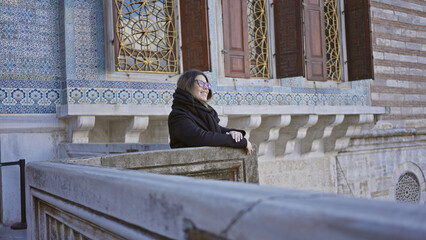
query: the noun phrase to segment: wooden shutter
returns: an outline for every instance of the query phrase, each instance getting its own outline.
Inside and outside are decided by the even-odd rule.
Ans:
[[[207,0],[180,0],[181,25],[182,33],[182,47],[183,65],[184,71],[191,69],[197,69],[203,71],[211,71],[208,26],[208,21]]]
[[[348,69],[349,80],[369,79],[373,78],[373,61],[370,30],[369,7],[369,0],[351,0],[349,1],[345,1],[345,17],[346,37]]]
[[[222,0],[223,22],[223,32],[224,48],[222,52],[224,53],[225,76],[232,77],[250,78],[250,74],[248,40],[248,31],[247,8],[247,0]]]
[[[275,57],[277,78],[300,76],[304,75],[303,61],[302,34],[301,8],[302,4],[302,0],[275,0],[274,3],[275,51]]]
[[[305,34],[306,62],[307,80],[323,81],[327,80],[327,71],[326,67],[327,61],[326,53],[325,30],[325,24],[323,4],[323,0],[305,0],[304,8],[305,20]]]

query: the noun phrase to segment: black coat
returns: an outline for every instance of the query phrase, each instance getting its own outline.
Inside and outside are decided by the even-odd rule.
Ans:
[[[194,147],[203,146],[223,146],[239,148],[246,148],[247,144],[247,141],[244,137],[240,142],[236,142],[231,136],[225,132],[238,131],[245,135],[245,131],[221,127],[218,123],[219,119],[216,112],[213,108],[204,105],[200,102],[192,97],[192,95],[178,88],[173,95],[174,99],[171,112],[168,118],[168,125],[170,137],[170,147],[173,148]]]

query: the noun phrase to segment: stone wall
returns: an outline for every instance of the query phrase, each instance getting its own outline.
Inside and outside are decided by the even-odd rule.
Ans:
[[[350,146],[345,152],[339,153],[336,160],[337,182],[337,192],[346,195],[376,199],[380,199],[404,201],[411,202],[426,203],[426,184],[425,180],[426,160],[426,138],[424,134],[418,134],[415,132],[396,130],[391,133],[387,131],[366,135],[361,138],[356,138],[352,140]],[[407,173],[411,175],[410,179],[404,180],[401,178]],[[402,194],[397,192],[403,189]]]
[[[387,106],[391,107],[391,114],[383,117],[382,128],[426,126],[426,84],[425,80],[426,72],[426,18],[425,14],[426,10],[426,5],[425,1],[417,0],[399,0],[395,1],[379,0],[371,0],[371,14],[372,24],[375,79],[372,83],[371,90],[371,94],[372,104],[378,106]]]

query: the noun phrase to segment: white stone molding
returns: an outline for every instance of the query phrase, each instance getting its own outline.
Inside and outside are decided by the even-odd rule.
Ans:
[[[308,130],[316,125],[318,121],[318,115],[306,115],[305,118],[306,120],[304,124],[298,128],[296,136],[294,139],[288,141],[286,145],[286,149],[285,154],[289,154],[298,155],[302,154],[302,141],[304,141],[308,135]]]
[[[268,159],[263,156],[274,154],[275,150],[275,142],[279,137],[280,129],[290,124],[291,120],[291,115],[287,115],[269,116],[267,115],[262,117],[261,124],[258,128],[253,130],[251,136],[252,141],[259,144],[258,157],[259,160]]]
[[[352,115],[346,118],[347,120],[347,129],[345,135],[341,138],[337,139],[335,145],[335,150],[340,150],[345,148],[349,146],[349,144],[351,137],[358,135],[361,131],[363,125],[366,124],[374,122],[374,115],[372,114],[362,114],[358,115]]]
[[[251,131],[259,127],[261,123],[262,119],[261,120],[261,115],[250,115],[246,116],[241,116],[234,118],[229,118],[228,120],[228,124],[230,128],[234,128],[243,129],[246,131],[245,139],[246,138],[250,140],[250,135]]]
[[[307,123],[309,119],[309,115],[291,115],[291,120],[289,124],[284,127],[280,129],[279,134],[277,141],[275,141],[275,156],[279,158],[283,158],[286,153],[289,153],[288,149],[287,151],[288,142],[296,138],[298,133],[298,129],[302,127]]]
[[[19,133],[35,133],[58,132],[66,132],[66,120],[58,119],[55,114],[48,114],[42,113],[44,114],[0,114],[0,134]]]
[[[149,122],[149,117],[147,116],[135,116],[130,120],[130,125],[126,128],[124,140],[125,143],[135,143],[139,142],[140,137],[141,133],[147,129]]]
[[[318,154],[323,154],[327,151],[325,149],[330,150],[330,148],[326,148],[325,145],[329,145],[330,142],[335,142],[335,139],[332,138],[332,136],[336,127],[342,124],[345,117],[345,116],[341,114],[336,114],[338,115],[330,115],[326,116],[332,118],[330,123],[325,126],[322,136],[319,138],[314,140],[312,144],[312,152],[314,152]]]
[[[258,153],[259,161],[266,161],[269,159],[277,159],[291,158],[310,155],[318,156],[322,156],[327,153],[333,153],[348,146],[350,138],[359,134],[363,126],[374,121],[374,114],[363,114],[359,115],[355,114],[329,114],[308,114],[262,115],[261,123],[259,127],[253,130],[251,134],[251,141],[259,146]],[[233,121],[240,120],[243,118],[233,118]]]
[[[69,127],[68,136],[72,136],[71,141],[73,143],[89,143],[89,132],[94,128],[95,124],[95,116],[78,116],[70,118]]]

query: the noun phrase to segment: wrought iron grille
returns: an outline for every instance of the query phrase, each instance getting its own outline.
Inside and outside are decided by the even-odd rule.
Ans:
[[[268,78],[270,77],[269,56],[268,43],[267,12],[267,0],[248,0],[248,20],[249,42],[250,73],[251,77]]]
[[[163,73],[174,73],[178,72],[178,62],[176,52],[176,30],[174,17],[175,15],[174,0],[115,0],[116,22],[115,20],[116,46],[116,71],[144,72]]]
[[[324,0],[325,25],[326,40],[327,62],[327,71],[328,79],[335,81],[342,81],[341,55],[341,50],[339,25],[338,4],[338,0]]]
[[[413,173],[408,172],[402,175],[401,175],[396,186],[395,195],[395,197],[397,201],[406,202],[419,202],[420,198],[420,187],[419,182],[417,178]]]

